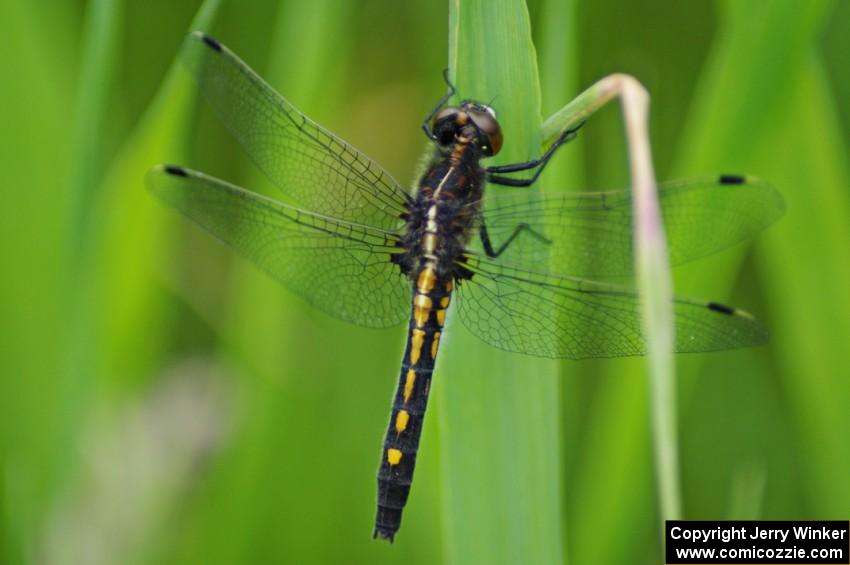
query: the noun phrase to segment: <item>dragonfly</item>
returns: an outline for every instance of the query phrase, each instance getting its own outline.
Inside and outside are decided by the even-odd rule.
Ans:
[[[365,327],[384,328],[408,322],[406,341],[378,472],[377,510],[373,536],[394,541],[410,491],[435,363],[449,308],[470,332],[496,348],[542,357],[575,359],[643,355],[647,351],[636,290],[620,279],[633,276],[632,197],[630,190],[604,192],[525,194],[521,201],[485,197],[485,185],[501,185],[504,190],[532,185],[558,148],[576,136],[579,129],[566,130],[539,158],[517,164],[485,167],[481,162],[499,153],[504,140],[494,108],[471,100],[448,106],[455,91],[444,72],[448,90],[426,117],[422,127],[433,148],[433,157],[413,192],[403,187],[380,165],[300,112],[219,41],[200,31],[188,35],[179,56],[219,119],[290,204],[265,197],[197,171],[174,165],[156,165],[148,174],[147,185],[154,195],[245,256],[291,291],[330,316]],[[758,179],[735,174],[663,183],[657,188],[664,225],[670,235],[669,256],[672,265],[703,257],[754,236],[783,214],[783,200],[773,188]],[[764,326],[744,311],[718,303],[676,298],[673,305],[677,352],[717,351],[761,344],[768,338]]]

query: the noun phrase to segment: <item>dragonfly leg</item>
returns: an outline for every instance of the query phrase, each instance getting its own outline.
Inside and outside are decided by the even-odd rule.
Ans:
[[[494,175],[488,175],[487,180],[490,183],[504,186],[519,187],[527,187],[534,183],[539,175],[541,168],[529,179],[517,179]]]
[[[431,128],[431,121],[436,114],[449,99],[449,98],[455,94],[456,90],[449,78],[449,69],[447,68],[443,70],[443,78],[448,87],[448,91],[438,102],[424,119],[422,125],[422,129],[430,140],[436,139]]]
[[[488,174],[488,181],[495,184],[499,184],[507,186],[522,187],[528,186],[535,182],[544,169],[549,160],[554,154],[557,148],[575,138],[579,129],[583,126],[584,122],[581,122],[575,127],[565,131],[558,138],[547,150],[544,155],[539,158],[516,164],[488,167],[486,171]],[[530,179],[514,179],[502,176],[494,173],[510,173],[523,171],[532,169],[536,167],[536,170]]]
[[[552,242],[542,234],[532,229],[530,225],[526,223],[522,223],[516,226],[512,234],[495,250],[493,246],[487,230],[486,225],[482,219],[479,229],[479,235],[485,252],[488,257],[495,258],[501,255],[509,246],[523,231],[527,231],[531,235],[548,245]]]

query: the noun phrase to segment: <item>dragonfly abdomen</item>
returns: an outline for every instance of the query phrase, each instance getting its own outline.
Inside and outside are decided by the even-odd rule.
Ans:
[[[452,288],[452,280],[439,278],[434,264],[426,262],[415,279],[411,318],[405,351],[383,450],[378,476],[378,504],[374,536],[392,540],[400,526],[402,511],[406,503],[412,481],[418,447],[421,435],[433,371]]]

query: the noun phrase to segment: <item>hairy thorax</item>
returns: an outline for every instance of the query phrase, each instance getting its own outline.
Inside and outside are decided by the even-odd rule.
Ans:
[[[398,259],[403,272],[413,279],[425,265],[430,265],[441,280],[459,277],[457,263],[470,239],[480,209],[483,184],[483,173],[478,162],[477,148],[472,141],[458,141],[449,147],[447,153],[439,152],[421,180],[407,219],[408,223],[402,244],[406,251]]]

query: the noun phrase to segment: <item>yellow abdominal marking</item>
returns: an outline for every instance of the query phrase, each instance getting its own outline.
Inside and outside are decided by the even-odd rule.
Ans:
[[[440,300],[440,304],[441,308],[447,308],[450,302],[450,300],[449,296],[445,296]]]
[[[415,365],[419,360],[424,340],[425,333],[423,330],[415,329],[412,331],[410,360],[411,365]]]
[[[409,421],[409,413],[404,410],[400,410],[397,415],[395,423],[395,428],[398,434],[402,433],[406,428]]]
[[[436,314],[437,323],[438,323],[440,327],[444,326],[445,320],[446,310],[444,309],[440,309],[435,312]]]
[[[453,283],[451,280],[446,283],[446,292],[450,292],[449,293],[453,290]]]
[[[416,378],[416,374],[413,369],[409,369],[406,376],[403,393],[403,399],[405,404],[408,402],[412,394]]]
[[[391,448],[387,450],[387,459],[388,463],[392,466],[397,464],[401,461],[402,457],[402,453],[399,449]]]
[[[440,337],[440,332],[436,332],[434,335],[431,347],[431,356],[432,360],[436,358],[437,351]]]
[[[418,291],[423,294],[426,294],[433,289],[436,281],[436,273],[431,267],[425,267],[420,274],[417,281]]]
[[[416,325],[419,329],[424,326],[429,316],[433,304],[431,298],[423,294],[416,294],[413,300],[413,314]]]

